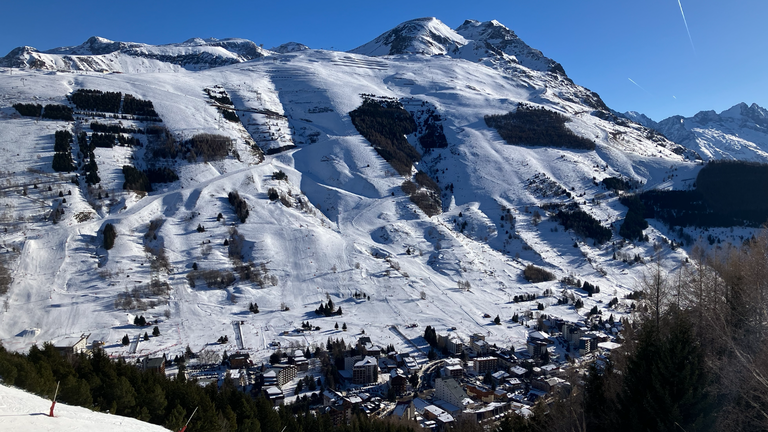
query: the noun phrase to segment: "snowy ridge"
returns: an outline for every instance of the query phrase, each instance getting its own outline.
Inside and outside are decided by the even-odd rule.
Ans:
[[[8,67],[66,71],[71,70],[109,72],[139,72],[147,69],[155,71],[162,70],[173,70],[180,67],[192,70],[204,69],[242,62],[269,55],[271,53],[252,42],[244,39],[206,39],[194,38],[178,44],[156,45],[128,42],[116,42],[103,38],[94,36],[78,46],[56,48],[42,52],[30,47],[16,48],[0,60],[0,65]]]
[[[528,329],[509,320],[514,313],[539,313],[535,302],[545,303],[547,314],[576,321],[593,306],[618,298],[622,305],[609,312],[619,316],[628,312],[623,296],[633,289],[644,267],[613,260],[613,244],[597,245],[557,226],[540,206],[568,200],[563,192],[615,234],[627,209],[598,183],[606,177],[624,177],[650,186],[684,188],[700,167],[665,138],[649,138],[647,127],[616,119],[588,103],[590,92],[559,74],[535,70],[516,63],[503,68],[444,56],[405,55],[376,57],[331,51],[303,50],[205,70],[129,68],[123,74],[53,73],[31,69],[0,75],[0,147],[8,156],[2,178],[7,184],[0,220],[9,231],[0,233],[14,281],[8,294],[8,311],[0,316],[0,341],[10,349],[26,349],[32,344],[87,333],[104,342],[109,355],[135,357],[209,348],[236,352],[236,344],[209,345],[223,335],[232,335],[232,321],[242,321],[242,343],[256,360],[270,355],[270,342],[302,346],[323,343],[330,337],[356,338],[361,330],[378,343],[412,349],[389,329],[395,325],[408,338],[418,340],[426,324],[467,335],[481,331],[492,344],[523,346]],[[98,190],[70,182],[73,175],[52,173],[53,133],[60,129],[89,131],[91,118],[78,114],[75,123],[19,117],[13,103],[67,103],[64,97],[79,88],[124,92],[151,101],[172,135],[181,141],[201,132],[231,137],[236,152],[221,160],[169,160],[180,178],[145,195],[123,190],[122,165],[131,164],[142,170],[155,162],[146,136],[138,135],[144,147],[97,148],[94,153],[102,181]],[[427,218],[401,190],[403,180],[355,129],[348,114],[362,103],[361,93],[401,99],[411,113],[428,106],[439,114],[449,146],[426,152],[416,168],[428,173],[442,189],[443,214]],[[508,145],[484,121],[484,115],[514,111],[521,102],[564,114],[570,131],[596,142],[594,151]],[[598,284],[602,292],[592,297],[576,291],[586,307],[578,311],[551,296],[514,304],[514,295],[564,290],[558,281],[530,285],[521,275],[527,264],[545,267],[559,277],[570,275]],[[261,281],[239,277],[225,242],[236,238],[243,237],[239,254],[260,269]],[[235,282],[220,288],[188,281],[194,263],[201,269],[235,273]],[[162,336],[139,342],[133,354],[118,341],[127,333],[132,341],[146,330],[131,325],[138,314],[158,323]],[[242,124],[224,120],[204,88],[224,88]],[[654,243],[672,234],[652,227],[647,230],[651,242],[617,248],[619,254],[651,256]],[[246,200],[251,216],[239,223],[226,195],[235,189]],[[329,297],[345,311],[341,317],[320,318],[313,311]],[[158,270],[144,244],[163,245],[169,266]],[[101,230],[106,223],[113,223],[118,233],[114,249],[104,251]],[[685,250],[661,248],[668,267],[684,258]],[[140,291],[152,279],[168,284],[168,295]],[[281,150],[260,162],[249,146]],[[290,332],[307,319],[322,330],[299,334]],[[56,226],[47,217],[58,204],[66,211]],[[152,240],[145,239],[151,220],[163,219]],[[248,302],[258,303],[260,314],[247,313]],[[502,317],[502,325],[490,325],[486,315]],[[336,321],[349,327],[348,333],[333,329]],[[287,174],[287,180],[272,179],[277,170]],[[371,300],[355,299],[354,292],[364,292]],[[421,27],[440,28],[433,20]]]
[[[761,162],[768,162],[768,111],[756,104],[748,105],[744,103],[740,103],[718,114],[714,111],[702,111],[691,117],[674,116],[656,123],[653,127],[675,142],[699,153],[703,159],[708,160],[727,159],[736,160],[747,160]]]

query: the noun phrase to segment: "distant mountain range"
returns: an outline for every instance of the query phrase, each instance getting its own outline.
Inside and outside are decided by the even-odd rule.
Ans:
[[[719,113],[711,110],[702,111],[691,117],[673,116],[656,123],[643,114],[631,111],[622,114],[627,118],[660,132],[673,141],[695,151],[705,160],[746,160],[760,162],[768,162],[768,111],[754,103],[750,106],[745,103],[740,103]]]

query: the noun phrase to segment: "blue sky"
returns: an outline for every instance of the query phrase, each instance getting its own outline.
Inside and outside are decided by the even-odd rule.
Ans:
[[[157,44],[179,42],[192,37],[238,37],[250,39],[268,48],[289,41],[301,42],[313,48],[348,50],[365,43],[405,20],[433,15],[454,28],[466,19],[497,20],[513,30],[528,44],[561,63],[574,81],[599,93],[610,107],[619,111],[633,110],[642,112],[657,120],[676,114],[690,116],[701,110],[723,110],[742,101],[768,107],[768,25],[768,3],[764,0],[742,0],[731,2],[708,0],[681,0],[690,33],[689,39],[677,0],[618,1],[614,0],[551,0],[546,2],[514,1],[414,1],[392,0],[371,5],[362,1],[220,2],[189,0],[182,2],[136,0],[132,2],[72,1],[4,1],[0,9],[4,17],[0,32],[0,56],[17,46],[28,45],[44,50],[59,46],[76,45],[95,35],[117,40]]]

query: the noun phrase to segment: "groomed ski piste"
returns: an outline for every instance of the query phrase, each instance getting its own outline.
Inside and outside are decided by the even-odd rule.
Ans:
[[[159,426],[126,417],[97,412],[84,408],[57,403],[54,412],[54,417],[49,417],[51,401],[23,391],[16,388],[0,385],[0,417],[3,430],[33,432],[81,432],[85,431],[102,432],[122,432],[135,431],[160,432],[169,430]]]
[[[642,126],[601,120],[582,100],[589,92],[557,74],[529,69],[520,64],[412,54],[376,57],[323,50],[302,50],[204,70],[188,70],[158,61],[157,69],[137,67],[148,60],[122,56],[124,72],[0,70],[0,146],[5,157],[2,169],[2,244],[14,279],[0,314],[0,339],[6,348],[23,351],[36,344],[89,334],[112,356],[128,358],[181,354],[186,348],[234,353],[240,343],[258,364],[275,350],[324,344],[329,337],[355,341],[363,332],[378,344],[424,356],[426,343],[421,337],[427,325],[465,337],[481,332],[491,344],[522,349],[530,328],[510,320],[514,314],[546,315],[579,321],[594,306],[617,319],[630,313],[627,294],[637,289],[646,265],[613,260],[614,253],[631,258],[639,254],[647,264],[656,255],[667,270],[675,271],[687,255],[683,248],[672,249],[663,240],[675,236],[652,220],[647,243],[619,245],[618,229],[627,209],[598,183],[606,177],[622,177],[643,183],[645,188],[689,189],[701,165],[674,151],[675,143],[649,141]],[[235,153],[220,161],[175,161],[179,180],[145,195],[123,190],[122,166],[130,163],[141,169],[151,158],[144,148],[95,149],[102,189],[90,189],[51,169],[55,130],[74,130],[72,122],[19,117],[13,103],[62,103],[76,88],[121,91],[152,102],[164,125],[180,141],[202,132],[232,137]],[[348,113],[362,104],[362,94],[397,98],[414,113],[424,104],[437,108],[449,146],[424,153],[417,167],[430,173],[443,188],[443,213],[429,218],[399,189],[404,180],[354,128]],[[507,145],[482,117],[514,111],[520,101],[568,115],[570,130],[597,143],[594,151]],[[569,191],[583,209],[614,230],[611,241],[599,246],[556,225],[539,206],[566,199],[550,195],[558,188]],[[235,229],[244,239],[241,255],[265,271],[262,285],[236,276],[225,242]],[[209,287],[200,279],[192,287],[187,278],[195,263],[202,270],[233,271],[237,280],[224,288]],[[203,90],[219,86],[230,95],[243,125],[224,120]],[[531,284],[521,274],[528,263],[553,271],[556,281]],[[132,342],[153,328],[132,325],[139,314],[158,326],[161,334],[125,347],[120,341],[127,334]],[[226,197],[235,190],[247,201],[251,215],[241,224]],[[152,270],[147,245],[164,247],[170,269]],[[169,283],[169,294],[136,296],[136,288],[153,280]],[[558,281],[569,275],[601,287],[594,297]],[[101,230],[106,223],[113,223],[118,233],[113,250],[104,250]],[[329,299],[344,310],[342,316],[320,317],[314,310]],[[556,304],[566,290],[584,301],[584,308]],[[264,150],[285,148],[261,161],[249,143],[258,142]],[[66,210],[57,225],[46,218],[55,202]],[[144,304],[146,309],[117,307],[118,295]],[[163,220],[155,239],[145,239],[151,220]],[[116,121],[77,115],[86,131],[91,121]],[[305,320],[321,330],[295,333]],[[513,303],[514,296],[532,293],[539,299]],[[286,201],[268,199],[269,188],[276,189]],[[234,337],[233,322],[238,322],[243,338]],[[287,173],[287,180],[271,179],[276,171]],[[515,226],[501,220],[509,210]],[[259,314],[247,311],[251,302],[258,304]],[[736,230],[730,236],[750,235],[747,230]],[[607,308],[614,296],[620,305]],[[227,334],[229,343],[215,342]],[[491,323],[497,314],[503,324]],[[533,213],[544,216],[537,224]]]

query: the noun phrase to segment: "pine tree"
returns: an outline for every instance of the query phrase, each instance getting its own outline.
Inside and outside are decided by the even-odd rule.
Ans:
[[[125,347],[126,346],[130,344],[130,340],[127,334],[122,338],[122,343]]]
[[[501,321],[499,315],[497,315],[494,320],[494,322],[496,325],[500,325],[501,323]]]
[[[103,238],[104,242],[103,245],[106,250],[110,250],[114,245],[115,240],[117,236],[116,230],[113,224],[107,223],[103,230]]]
[[[689,430],[702,431],[712,429],[713,399],[708,390],[709,378],[706,368],[703,351],[694,336],[692,326],[683,312],[671,311],[671,322],[663,327],[657,327],[654,320],[647,321],[642,327],[634,355],[629,359],[623,390],[619,399],[621,422],[624,430]]]
[[[345,331],[347,330],[347,326],[346,323],[343,323],[342,330]]]
[[[337,331],[339,328],[339,326],[337,322],[336,322],[334,327]]]

